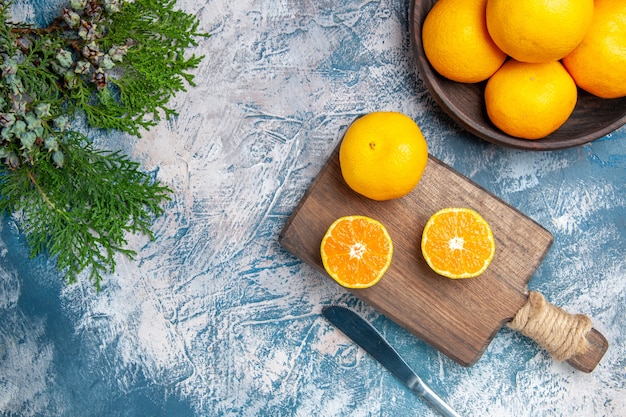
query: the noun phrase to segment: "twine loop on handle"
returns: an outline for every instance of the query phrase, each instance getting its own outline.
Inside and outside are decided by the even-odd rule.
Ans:
[[[588,348],[588,343],[586,336],[592,328],[591,319],[585,315],[579,314],[570,314],[558,307],[546,301],[542,294],[530,290],[528,301],[516,314],[513,320],[507,326],[518,331],[526,336],[531,338],[550,353],[553,357],[559,361],[567,360],[577,355],[585,353]]]

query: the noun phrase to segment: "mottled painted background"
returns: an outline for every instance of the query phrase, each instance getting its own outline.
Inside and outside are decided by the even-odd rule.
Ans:
[[[13,416],[432,416],[433,411],[320,316],[321,306],[332,303],[351,306],[372,322],[436,391],[465,416],[626,416],[626,273],[625,226],[626,127],[583,147],[556,152],[530,153],[496,147],[463,132],[434,104],[414,66],[408,31],[408,1],[179,0],[179,7],[200,17],[201,29],[213,34],[193,51],[207,56],[196,72],[197,85],[171,102],[181,117],[162,123],[139,139],[118,134],[91,133],[98,146],[125,151],[175,191],[174,198],[154,225],[155,241],[131,236],[131,246],[140,252],[135,262],[120,258],[118,271],[109,277],[98,295],[87,281],[66,287],[47,258],[30,259],[16,219],[4,216],[0,224],[0,415]],[[584,374],[556,362],[525,337],[503,328],[476,366],[466,369],[446,358],[281,249],[277,241],[280,229],[355,115],[377,110],[399,110],[416,119],[427,137],[431,153],[536,220],[555,235],[555,244],[529,284],[559,306],[590,315],[611,346],[595,372]],[[13,16],[41,24],[58,15],[62,0],[16,0]]]

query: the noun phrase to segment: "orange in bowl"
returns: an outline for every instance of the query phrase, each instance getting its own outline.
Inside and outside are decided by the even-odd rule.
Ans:
[[[466,83],[473,83],[483,81],[493,74],[503,64],[507,55],[499,49],[490,37],[487,28],[485,14],[487,0],[440,0],[432,7],[423,23],[422,32],[422,41],[425,54],[433,68],[443,76],[454,81]]]
[[[533,140],[544,138],[555,131],[567,121],[576,106],[578,95],[575,82],[560,62],[556,61],[545,63],[525,63],[510,59],[487,81],[484,94],[487,113],[491,121],[504,132],[515,137]]]
[[[608,134],[623,126],[626,121],[626,96],[608,100],[599,97],[580,89],[577,102],[573,112],[566,122],[554,132],[541,139],[529,140],[513,136],[504,132],[492,123],[485,110],[484,88],[486,83],[462,83],[453,81],[439,74],[429,62],[425,54],[422,39],[422,26],[429,12],[439,2],[436,0],[420,0],[413,3],[410,12],[411,41],[414,53],[415,61],[420,78],[434,100],[449,117],[468,132],[491,143],[521,150],[540,151],[559,150],[583,145]],[[604,0],[609,4],[614,0]],[[616,0],[619,4],[625,0]],[[513,4],[514,0],[509,1]]]
[[[561,61],[570,73],[578,86],[592,94],[605,99],[612,99],[626,96],[626,0],[596,0],[592,22],[590,28],[582,42],[576,49]]]
[[[561,59],[577,47],[583,39],[590,26],[594,10],[594,0],[488,0],[486,10],[486,22],[489,33],[500,49],[518,61],[533,63],[543,63]]]

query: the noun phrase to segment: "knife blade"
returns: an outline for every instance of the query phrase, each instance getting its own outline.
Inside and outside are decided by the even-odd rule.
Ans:
[[[371,324],[352,310],[341,306],[324,306],[321,313],[335,326],[378,361],[397,378],[415,393],[421,397],[444,416],[449,417],[461,417],[419,378],[419,376],[413,371],[397,352]]]

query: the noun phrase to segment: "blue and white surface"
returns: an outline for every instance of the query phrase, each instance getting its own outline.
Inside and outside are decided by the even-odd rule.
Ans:
[[[535,153],[495,147],[460,130],[434,103],[414,67],[408,32],[408,1],[183,0],[179,7],[200,17],[201,29],[213,34],[193,51],[207,56],[195,73],[197,85],[171,102],[181,115],[173,121],[164,121],[138,139],[119,134],[92,137],[100,147],[123,150],[175,191],[173,198],[154,225],[155,241],[132,236],[129,243],[140,253],[134,262],[120,257],[117,272],[107,278],[99,295],[86,280],[66,287],[51,263],[43,257],[31,260],[15,218],[3,216],[0,226],[0,415],[15,416],[435,416],[434,412],[320,316],[321,306],[333,303],[351,306],[372,322],[436,391],[464,416],[626,416],[626,127],[588,145],[563,151]],[[527,338],[503,328],[476,365],[466,369],[443,356],[284,251],[276,241],[281,228],[354,116],[376,110],[396,110],[412,116],[424,130],[431,153],[536,220],[555,235],[555,244],[529,284],[565,310],[588,314],[611,345],[595,372],[586,375],[554,360]],[[16,0],[13,17],[41,24],[59,14],[62,0]]]

